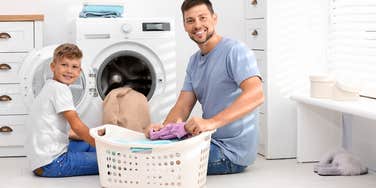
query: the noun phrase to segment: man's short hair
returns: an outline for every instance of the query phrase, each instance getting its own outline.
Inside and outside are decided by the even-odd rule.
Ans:
[[[69,43],[65,43],[60,45],[54,50],[53,58],[53,62],[55,62],[63,58],[74,59],[81,59],[83,55],[81,50],[79,49],[77,45]]]
[[[184,17],[184,12],[195,6],[203,4],[205,4],[210,12],[212,13],[210,14],[214,14],[214,12],[212,4],[210,1],[211,0],[184,0],[183,4],[181,6],[181,10]]]

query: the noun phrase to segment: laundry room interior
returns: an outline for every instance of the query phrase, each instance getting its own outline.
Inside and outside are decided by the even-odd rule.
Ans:
[[[372,188],[376,187],[376,53],[376,0],[162,0],[158,1],[148,0],[10,0],[1,2],[0,11],[0,173],[1,187],[11,188],[20,187],[140,187],[226,188],[230,187],[313,187]],[[95,149],[79,153],[88,153],[95,158],[94,173],[75,168],[74,164],[84,166],[85,156],[68,159],[72,142],[77,140]],[[54,91],[47,89],[52,80],[56,89],[67,88],[67,94],[57,90],[53,95],[60,96],[69,102],[44,98]],[[55,115],[51,118],[45,118],[43,110],[51,102]],[[65,127],[48,128],[56,120]],[[63,136],[60,145],[48,145]],[[68,170],[61,166],[68,161],[73,165]],[[216,147],[221,158],[213,162],[215,154]],[[223,168],[214,164],[225,164]],[[58,169],[55,174],[51,168]],[[77,53],[65,55],[61,53]]]

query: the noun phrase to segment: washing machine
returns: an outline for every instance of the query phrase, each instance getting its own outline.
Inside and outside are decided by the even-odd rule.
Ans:
[[[107,94],[113,89],[120,87],[130,87],[139,92],[145,95],[148,100],[151,117],[152,122],[162,122],[175,102],[177,94],[176,83],[176,46],[173,20],[168,18],[137,19],[123,18],[87,18],[77,20],[75,29],[76,43],[83,52],[82,67],[82,72],[80,77],[75,83],[70,86],[77,110],[84,123],[90,127],[94,127],[102,125],[103,101]],[[25,95],[26,103],[31,103],[32,99],[38,94],[46,79],[50,79],[52,77],[49,65],[52,59],[53,51],[57,46],[49,46],[31,53],[26,59],[20,73],[23,80],[22,85]]]

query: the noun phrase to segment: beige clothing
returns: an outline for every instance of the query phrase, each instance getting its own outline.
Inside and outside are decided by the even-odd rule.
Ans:
[[[144,95],[128,87],[123,87],[121,88],[113,89],[105,98],[103,104],[103,124],[113,124],[130,129],[136,131],[141,132],[151,123],[149,109],[147,99]]]

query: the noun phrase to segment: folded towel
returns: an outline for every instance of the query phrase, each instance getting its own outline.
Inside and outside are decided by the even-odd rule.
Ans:
[[[177,140],[154,140],[154,141],[147,139],[143,139],[134,141],[130,141],[125,139],[110,139],[112,142],[126,144],[144,144],[157,145],[161,145],[173,143],[179,141]],[[146,152],[152,150],[152,148],[130,147],[131,152],[135,153],[140,152]]]
[[[130,141],[125,138],[121,138],[119,139],[111,139],[109,140],[116,143],[129,144],[146,144],[157,145],[161,145],[173,143],[179,141],[175,139],[169,140],[156,140],[142,139],[134,141]]]
[[[79,17],[84,18],[95,17],[112,18],[122,17],[122,14],[117,12],[80,12]]]
[[[85,5],[84,5],[82,10],[79,15],[79,17],[84,18],[92,17],[96,17],[111,18],[122,17],[123,11],[124,11],[124,7],[121,5],[93,5],[87,4]]]
[[[124,10],[124,8],[123,6],[115,5],[84,5],[82,11],[83,12],[114,12],[122,14]]]

